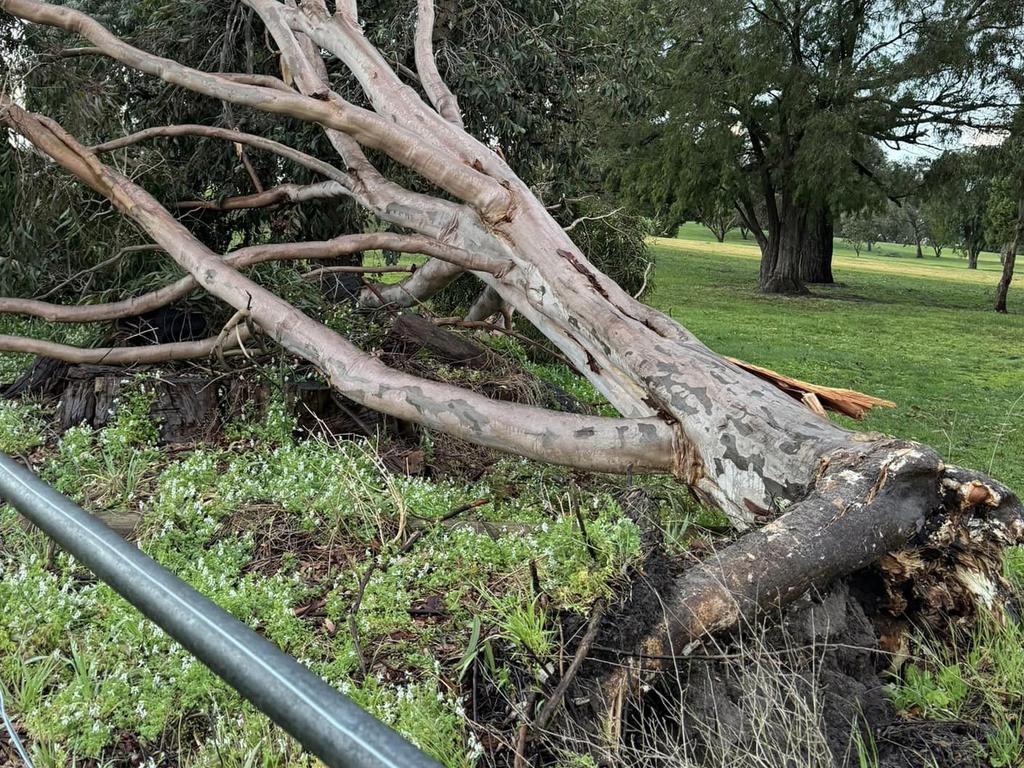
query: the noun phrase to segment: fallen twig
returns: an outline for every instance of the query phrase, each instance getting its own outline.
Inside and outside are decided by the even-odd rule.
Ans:
[[[578,647],[570,665],[551,695],[546,701],[533,725],[536,730],[543,730],[556,712],[597,637],[600,623],[607,609],[607,604],[605,600],[599,598],[595,603],[588,625],[587,630]]]

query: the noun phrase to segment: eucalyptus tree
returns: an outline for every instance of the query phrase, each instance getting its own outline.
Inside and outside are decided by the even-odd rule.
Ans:
[[[438,1],[432,29],[439,71],[448,76],[466,115],[467,129],[494,145],[515,165],[520,177],[550,205],[599,192],[589,159],[596,136],[587,126],[588,91],[620,78],[622,45],[602,24],[602,2],[518,0],[508,3]],[[20,27],[9,15],[0,19],[0,59],[27,107],[49,115],[87,142],[151,126],[193,124],[249,131],[300,147],[314,157],[329,159],[334,152],[323,132],[299,121],[288,122],[220,100],[188,98],[177,88],[127,70],[115,72],[87,46],[74,45],[48,27]],[[340,231],[360,231],[380,225],[348,200],[305,200],[300,206],[281,201],[272,207],[218,206],[215,201],[264,191],[286,181],[305,185],[318,179],[317,172],[231,141],[212,142],[180,130],[114,156],[131,164],[131,176],[188,216],[189,226],[204,243],[215,249],[305,238],[325,239]],[[121,250],[141,243],[136,232],[108,209],[97,210],[83,199],[81,189],[51,176],[13,171],[24,160],[3,147],[6,175],[0,175],[0,195],[18,226],[0,232],[0,250],[6,258],[0,277],[42,294],[70,277],[65,293],[96,288],[98,277],[129,279],[130,288],[161,278],[160,263],[144,250]],[[186,1],[178,4],[85,0],[76,6],[133,44],[198,68],[246,77],[288,66],[251,8],[238,0]],[[594,223],[593,214],[615,208],[590,197],[584,203],[563,203],[554,213],[566,226],[577,218],[599,262],[635,292],[647,259],[640,238],[624,239],[620,233],[636,227],[620,213],[611,221]],[[419,87],[408,7],[401,0],[379,0],[362,4],[365,33],[407,86]],[[361,107],[370,103],[349,71],[335,59],[325,60],[330,86]],[[397,163],[371,149],[371,156],[383,171],[416,189],[421,182]],[[54,221],[52,228],[37,228],[35,221]],[[285,69],[281,76],[289,85],[293,76]]]
[[[699,200],[707,186],[726,185],[741,216],[762,247],[760,287],[769,292],[801,292],[805,282],[830,282],[832,232],[838,218],[886,192],[874,181],[884,162],[877,146],[937,143],[963,125],[985,126],[1007,107],[1008,96],[1001,76],[1006,59],[1020,55],[1022,4],[1013,0],[943,0],[928,3],[885,0],[686,0],[663,5],[660,24],[651,30],[661,77],[651,88],[649,103],[615,139],[624,152],[611,173],[624,193],[649,209],[665,209]]]
[[[418,0],[411,40],[417,82],[411,83],[371,39],[353,0],[340,0],[332,10],[322,1],[243,0],[256,39],[273,41],[275,67],[222,71],[215,55],[204,69],[172,58],[176,42],[167,38],[161,56],[124,39],[79,9],[31,0],[0,0],[0,8],[20,20],[28,40],[46,26],[63,51],[84,37],[109,77],[173,100],[197,99],[215,124],[225,103],[230,104],[238,127],[192,123],[145,127],[145,108],[127,118],[121,136],[75,136],[54,120],[21,105],[45,100],[32,86],[0,97],[0,117],[19,156],[52,176],[82,182],[89,205],[112,206],[187,274],[174,283],[114,302],[74,304],[11,297],[0,300],[0,309],[65,322],[118,318],[200,287],[235,311],[225,330],[240,322],[316,366],[339,393],[370,408],[480,444],[535,459],[601,472],[670,474],[706,502],[722,508],[745,533],[705,562],[684,572],[665,601],[665,615],[639,649],[646,666],[619,667],[603,686],[613,713],[661,659],[669,659],[708,632],[729,628],[758,610],[788,602],[813,586],[863,567],[892,550],[912,549],[905,570],[890,569],[892,590],[930,589],[937,579],[951,579],[961,595],[998,596],[1001,580],[999,546],[1024,540],[1023,511],[1012,492],[983,475],[947,465],[927,446],[873,433],[855,433],[823,417],[825,403],[857,416],[868,403],[852,393],[809,385],[718,356],[675,320],[641,303],[599,270],[511,165],[517,161],[484,131],[479,139],[467,130],[466,99],[451,90],[435,60],[433,27],[437,18],[432,0]],[[431,259],[403,283],[367,292],[366,303],[428,299],[451,275],[465,271],[536,326],[618,411],[616,418],[566,413],[497,401],[449,383],[432,381],[395,369],[242,272],[260,261],[339,257],[368,247],[425,254]],[[124,154],[179,134],[254,154],[279,171],[261,192],[241,195],[206,189],[201,199],[220,209],[254,210],[281,200],[351,205],[401,232],[336,232],[327,240],[257,242],[220,253],[204,231],[197,235],[175,196],[162,200],[129,174]],[[106,359],[111,349],[83,349],[16,336],[0,336],[0,350],[29,351],[77,361]],[[120,360],[205,356],[230,333],[207,340],[116,351]],[[332,147],[331,161],[292,145],[304,136]],[[325,59],[351,73],[359,98],[334,79]],[[955,546],[958,568],[933,567]],[[286,181],[295,168],[317,180]],[[15,46],[28,59],[38,56],[27,42]],[[152,3],[173,16],[181,5]]]

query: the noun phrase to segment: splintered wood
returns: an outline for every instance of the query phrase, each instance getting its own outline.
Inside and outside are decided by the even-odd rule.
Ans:
[[[853,390],[818,385],[789,377],[774,371],[731,357],[726,357],[729,361],[771,383],[788,394],[804,403],[809,409],[824,417],[826,409],[860,420],[874,407],[895,408],[896,404],[892,401],[872,396]]]

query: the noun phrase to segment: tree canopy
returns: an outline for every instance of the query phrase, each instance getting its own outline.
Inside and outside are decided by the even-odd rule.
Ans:
[[[762,247],[761,288],[771,291],[800,291],[804,282],[831,280],[830,247],[833,225],[841,214],[862,208],[870,198],[887,194],[877,177],[885,157],[879,147],[939,142],[966,126],[985,127],[997,121],[1015,101],[1006,84],[1007,65],[1020,44],[1022,6],[1011,0],[900,2],[876,0],[716,0],[662,7],[660,24],[649,32],[656,40],[658,78],[647,103],[615,138],[618,159],[610,174],[623,194],[672,223],[686,216],[723,186]]]

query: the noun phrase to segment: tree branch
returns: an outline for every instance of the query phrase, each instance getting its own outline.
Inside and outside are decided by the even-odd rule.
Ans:
[[[462,388],[417,377],[389,368],[342,337],[236,271],[194,237],[147,192],[104,164],[53,121],[25,112],[7,98],[0,95],[0,119],[89,186],[108,197],[117,208],[134,220],[209,292],[236,309],[248,311],[253,320],[288,351],[319,366],[336,390],[365,406],[478,444],[542,461],[601,472],[667,472],[675,467],[676,430],[659,418],[623,419],[582,416],[496,401]]]
[[[180,124],[148,128],[101,144],[95,145],[89,149],[99,155],[155,138],[164,138],[190,135],[219,139],[250,146],[273,153],[292,161],[327,178],[349,187],[353,186],[353,181],[348,174],[332,165],[282,143],[256,135],[219,127],[191,124]]]
[[[284,261],[337,258],[367,250],[390,250],[458,260],[460,265],[449,265],[458,273],[465,269],[500,274],[511,267],[512,263],[472,254],[419,235],[403,235],[395,233],[367,233],[341,236],[332,240],[250,246],[231,252],[224,257],[225,263],[236,268],[242,268],[269,261]],[[67,322],[74,323],[99,322],[134,316],[159,308],[185,297],[199,286],[193,275],[187,275],[171,284],[150,292],[116,302],[88,305],[62,305],[31,299],[0,297],[0,314],[21,314],[38,317],[51,322]],[[160,249],[154,245],[147,248]]]
[[[438,70],[433,49],[433,35],[435,12],[433,0],[417,0],[417,18],[414,43],[414,53],[417,73],[424,90],[430,101],[444,119],[460,128],[464,126],[457,99],[445,83]]]
[[[223,340],[218,336],[195,341],[181,342],[135,347],[84,348],[42,340],[18,336],[0,335],[0,351],[4,352],[33,354],[52,358],[73,364],[140,365],[201,358],[211,356],[220,345],[230,348],[238,345],[238,337],[232,336]],[[243,343],[248,337],[248,332],[243,328],[238,330]]]
[[[286,203],[298,203],[313,200],[328,199],[346,196],[350,193],[344,186],[333,180],[306,185],[287,183],[251,195],[224,197],[213,200],[202,200],[180,201],[173,204],[176,210],[201,210],[224,211],[269,207]]]
[[[499,221],[507,215],[510,204],[509,193],[494,180],[466,164],[452,164],[448,153],[423,140],[419,135],[368,110],[356,107],[332,93],[327,100],[266,87],[233,81],[215,74],[200,71],[135,48],[114,35],[92,18],[67,6],[55,6],[35,0],[0,0],[0,8],[24,20],[61,28],[83,35],[110,57],[129,67],[160,78],[167,82],[220,100],[323,125],[346,133],[361,144],[380,150],[451,194],[473,205],[487,221]]]

